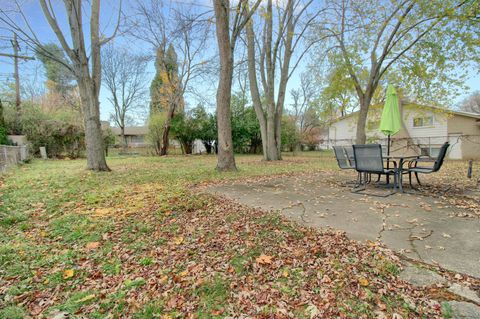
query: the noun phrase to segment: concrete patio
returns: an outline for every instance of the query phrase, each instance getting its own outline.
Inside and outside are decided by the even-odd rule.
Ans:
[[[308,226],[321,228],[328,227],[346,232],[350,238],[361,241],[367,240],[383,242],[390,248],[407,256],[429,264],[435,264],[452,271],[480,278],[480,218],[456,217],[462,214],[462,209],[450,205],[442,199],[412,194],[397,194],[384,198],[364,195],[352,194],[349,187],[331,184],[332,176],[327,173],[318,173],[307,176],[283,177],[260,182],[223,184],[209,187],[208,192],[221,195],[247,205],[267,210],[278,210],[285,216]],[[371,190],[376,193],[387,192],[387,190]]]
[[[345,185],[345,176],[334,172],[324,172],[315,174],[268,179],[251,182],[226,183],[208,187],[207,192],[226,197],[240,203],[265,210],[277,210],[288,218],[310,227],[323,228],[329,227],[345,231],[350,238],[360,241],[380,241],[388,247],[419,262],[442,267],[455,273],[460,277],[464,274],[480,279],[480,217],[459,217],[471,215],[463,209],[450,204],[446,198],[425,196],[418,194],[395,194],[386,198],[350,193],[350,186]],[[451,282],[435,272],[409,262],[404,262],[405,268],[400,275],[405,280],[416,286],[439,286],[444,287],[457,296],[460,301],[449,301],[453,313],[451,318],[468,319],[480,318],[480,294],[479,287]],[[388,190],[368,190],[374,193],[385,194]]]

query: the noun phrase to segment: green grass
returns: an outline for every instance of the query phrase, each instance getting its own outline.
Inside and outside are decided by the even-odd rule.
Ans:
[[[200,300],[199,304],[200,306],[197,312],[198,318],[211,318],[212,311],[217,311],[223,309],[226,301],[229,296],[229,286],[227,281],[216,275],[212,280],[204,283],[197,288],[194,294],[198,296]]]
[[[55,309],[64,309],[77,312],[83,305],[75,301],[85,294],[75,290],[84,283],[86,274],[76,268],[86,257],[99,263],[99,271],[105,276],[118,276],[124,272],[124,261],[114,255],[115,244],[101,239],[114,230],[117,216],[152,208],[156,221],[137,220],[134,214],[126,223],[121,236],[121,243],[127,244],[139,268],[148,267],[155,263],[155,258],[143,254],[152,242],[159,246],[165,246],[181,227],[178,223],[170,223],[163,228],[169,236],[149,239],[156,224],[167,218],[192,210],[207,203],[203,197],[191,194],[189,188],[197,183],[254,176],[308,171],[335,167],[330,153],[313,153],[296,157],[287,154],[283,163],[263,163],[260,156],[237,156],[238,172],[220,174],[215,171],[216,158],[212,156],[178,156],[156,157],[138,156],[132,157],[112,156],[107,159],[112,172],[107,173],[96,173],[85,171],[85,160],[44,161],[36,160],[29,164],[12,169],[2,176],[5,185],[1,188],[0,223],[0,278],[14,277],[18,279],[7,291],[9,296],[23,294],[28,288],[40,290],[61,286],[66,292],[63,303],[57,304]],[[22,317],[25,310],[16,306],[12,300],[4,303],[1,317]],[[198,292],[202,300],[218,299],[215,291],[221,288],[216,281],[211,292],[207,285]],[[126,279],[123,286],[126,291],[136,290],[145,284],[145,279]],[[102,247],[86,255],[82,250],[87,243],[103,241]],[[102,304],[103,311],[116,309],[122,303],[114,299]],[[67,281],[63,277],[63,269],[75,269],[75,276]],[[154,207],[146,207],[153,202],[158,204]]]
[[[55,301],[46,305],[43,314],[61,311],[83,315],[89,318],[103,318],[108,314],[118,317],[128,314],[137,318],[149,318],[165,315],[182,317],[172,306],[191,302],[199,318],[223,317],[233,307],[232,292],[238,288],[231,286],[232,281],[245,280],[249,282],[259,274],[254,260],[268,248],[273,256],[280,245],[304,247],[305,231],[294,224],[285,221],[277,214],[253,214],[245,220],[245,212],[235,206],[230,207],[220,219],[215,216],[218,203],[211,198],[191,191],[197,186],[204,183],[276,174],[288,174],[337,169],[337,164],[330,152],[310,152],[294,156],[286,153],[282,162],[263,162],[260,156],[236,156],[238,172],[222,173],[215,171],[216,156],[199,156],[135,157],[113,156],[107,159],[112,172],[96,173],[85,171],[85,160],[37,161],[12,169],[2,176],[0,194],[0,281],[3,286],[0,292],[0,318],[22,318],[29,314],[31,305],[39,302],[35,296],[55,294]],[[278,288],[280,296],[296,299],[300,288],[317,278],[318,273],[310,273],[295,263],[282,265],[262,280]],[[398,273],[396,264],[385,261],[376,265],[385,278]],[[364,314],[370,311],[365,302],[350,299],[353,314]],[[219,230],[230,235],[232,242],[219,242],[217,246],[205,246],[217,240]],[[249,222],[256,231],[229,229],[230,225],[242,226]],[[207,270],[222,261],[227,267],[214,270],[216,275],[208,276],[213,270]],[[259,308],[264,313],[274,313],[276,306],[266,305]],[[391,306],[392,311],[401,307],[401,301],[395,301]],[[311,258],[328,258],[319,251]],[[65,270],[73,270],[73,276],[65,277]],[[347,258],[335,266],[340,271]],[[352,258],[350,264],[360,263],[359,258]],[[150,281],[151,277],[157,280],[153,289]],[[319,287],[314,285],[308,288],[318,292]],[[18,304],[16,298],[30,302]],[[88,244],[98,244],[89,250]],[[319,266],[317,272],[321,273],[325,270]],[[203,220],[203,224],[190,219]]]

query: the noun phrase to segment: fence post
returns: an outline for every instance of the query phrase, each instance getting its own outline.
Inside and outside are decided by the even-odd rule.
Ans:
[[[467,178],[471,179],[472,177],[473,164],[473,160],[469,160],[468,164],[467,177]]]

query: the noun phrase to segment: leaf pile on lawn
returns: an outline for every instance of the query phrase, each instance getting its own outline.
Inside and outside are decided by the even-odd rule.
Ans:
[[[63,247],[57,235],[32,236],[43,247],[48,247],[59,253],[70,253],[75,256],[66,261],[57,261],[56,266],[31,264],[31,276],[2,276],[0,294],[5,303],[21,307],[32,316],[63,314],[85,315],[89,318],[97,318],[135,315],[140,318],[150,318],[156,316],[198,318],[250,315],[260,318],[278,317],[313,318],[368,318],[372,317],[399,318],[437,317],[440,312],[439,304],[428,299],[423,293],[396,279],[399,268],[398,261],[390,252],[374,244],[364,245],[348,240],[343,233],[321,232],[303,228],[284,220],[278,215],[250,209],[226,200],[185,193],[168,199],[154,211],[144,210],[134,215],[120,215],[110,227],[104,228],[100,238],[76,240],[72,247]],[[29,288],[22,291],[21,287],[28,282]],[[93,217],[98,224],[101,219]]]
[[[304,158],[305,163],[290,161],[284,164],[266,165],[257,157],[238,157],[243,170],[234,174],[218,174],[213,171],[215,157],[111,158],[112,173],[94,174],[84,172],[84,161],[58,161],[36,162],[7,175],[0,191],[0,318],[190,318],[256,317],[261,318],[440,318],[441,306],[429,298],[427,291],[413,288],[397,278],[400,267],[397,259],[390,251],[373,243],[363,244],[348,240],[344,234],[331,231],[321,232],[286,221],[279,215],[248,208],[228,200],[199,194],[192,190],[192,184],[199,185],[209,180],[235,179],[253,176],[307,172],[329,169],[334,160],[325,163],[315,158]]]

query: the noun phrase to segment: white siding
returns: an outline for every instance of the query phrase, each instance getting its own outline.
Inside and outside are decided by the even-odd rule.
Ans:
[[[450,134],[448,140],[450,144],[450,147],[447,154],[448,158],[453,159],[461,159],[463,158],[462,149],[462,139],[460,138],[461,134]]]
[[[441,142],[442,143],[446,141],[447,137],[448,133],[447,120],[447,115],[438,112],[434,112],[425,110],[417,111],[419,110],[406,109],[403,113],[403,117],[406,128],[411,138],[420,137],[439,137],[444,139],[445,141]],[[433,123],[431,126],[421,127],[414,127],[413,122],[415,117],[428,117],[433,116]]]
[[[329,128],[329,139],[338,141],[342,144],[339,145],[351,145],[353,140],[356,138],[356,125],[355,121],[354,116],[352,116],[343,119],[332,124]]]
[[[355,142],[356,137],[357,121],[357,116],[353,115],[342,119],[338,121],[331,124],[329,128],[329,139],[336,141],[336,145],[350,145]],[[377,138],[387,138],[384,134],[378,130],[367,130],[366,135],[367,139],[372,137]]]

